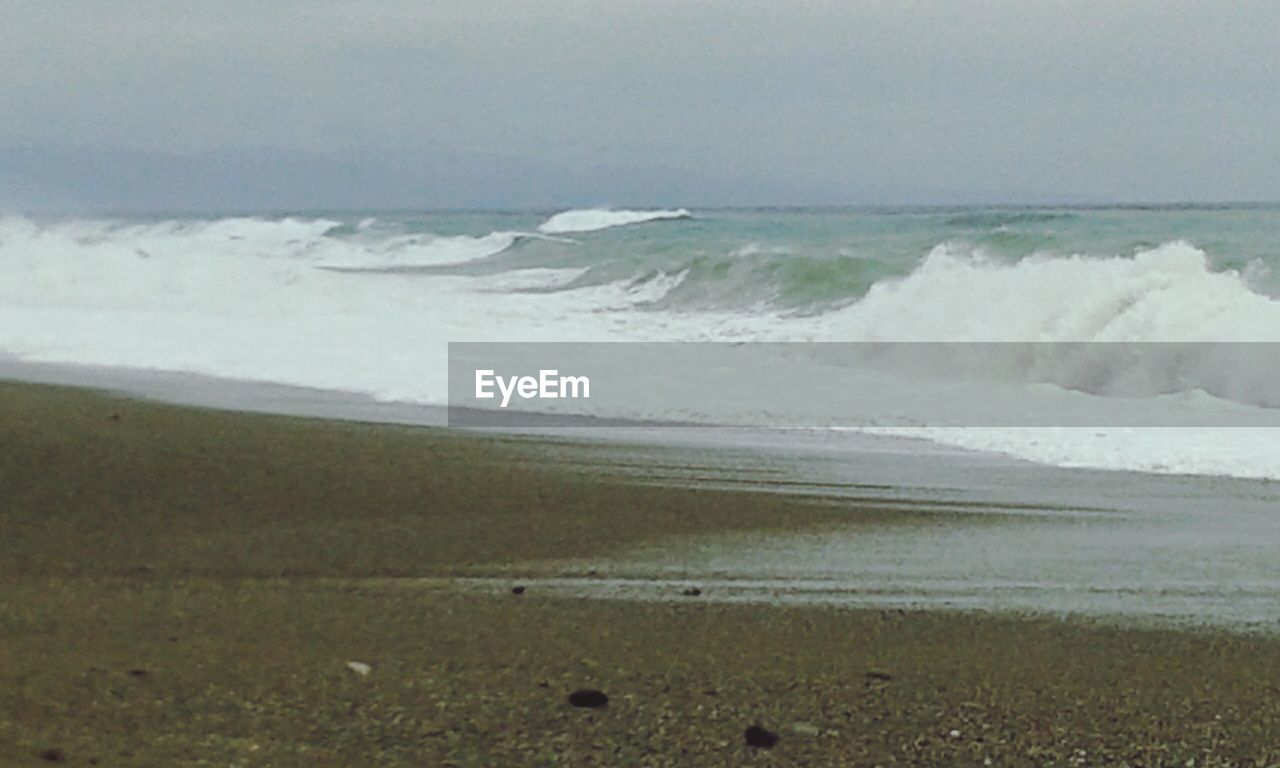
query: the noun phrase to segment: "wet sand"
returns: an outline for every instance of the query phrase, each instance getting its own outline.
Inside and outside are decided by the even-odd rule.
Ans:
[[[64,388],[0,385],[0,764],[151,765],[950,765],[1266,765],[1280,762],[1280,642],[1273,636],[1116,627],[1006,616],[717,604],[704,595],[657,603],[591,600],[540,593],[537,578],[564,563],[704,533],[838,529],[843,533],[916,513],[852,500],[652,485],[560,465],[544,441],[165,407]],[[526,587],[522,594],[418,589],[415,578],[498,574]],[[565,697],[578,688],[600,688],[610,699],[603,709],[574,709]],[[746,746],[742,732],[755,722],[781,737],[771,750]],[[348,668],[350,660],[370,665],[367,676]]]

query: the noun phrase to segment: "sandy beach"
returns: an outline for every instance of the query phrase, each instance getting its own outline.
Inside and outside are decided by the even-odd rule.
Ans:
[[[721,766],[984,768],[1280,768],[1280,99],[1280,2],[692,2],[16,2],[0,20],[0,525],[0,768],[55,765],[133,768],[707,768]]]
[[[1280,641],[1272,635],[1127,627],[1006,615],[725,604],[698,594],[656,603],[555,596],[539,589],[539,579],[566,562],[722,532],[857,531],[890,518],[928,521],[929,513],[840,499],[655,484],[563,466],[552,441],[211,411],[139,402],[80,390],[0,383],[0,764],[209,765],[1273,765],[1280,762]],[[500,576],[511,588],[458,591],[438,587],[439,578]],[[602,708],[574,708],[567,697],[579,689],[600,689],[609,699]],[[779,736],[771,749],[746,745],[743,732],[754,724]]]

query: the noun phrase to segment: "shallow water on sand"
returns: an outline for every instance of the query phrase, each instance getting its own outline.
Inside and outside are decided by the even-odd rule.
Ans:
[[[559,460],[595,471],[621,472],[653,482],[745,488],[847,500],[903,512],[900,522],[858,523],[832,530],[724,535],[670,542],[567,567],[557,589],[602,596],[643,598],[678,597],[688,586],[698,586],[704,599],[1027,612],[1280,631],[1280,485],[1273,482],[1051,468],[984,454],[938,449],[924,452],[899,440],[863,436],[840,441],[809,433],[736,432],[713,436],[698,430],[683,430],[683,445],[673,448],[561,446]]]
[[[684,588],[699,586],[702,599],[1008,611],[1080,615],[1280,631],[1280,482],[1059,468],[899,437],[814,430],[621,426],[607,425],[529,429],[507,434],[528,440],[530,459],[593,475],[605,474],[665,485],[741,489],[812,497],[816,503],[857,503],[895,512],[874,523],[853,519],[848,527],[678,539],[615,556],[566,566],[542,587],[576,594],[646,599],[680,596]],[[125,370],[33,365],[0,360],[0,378],[92,386],[160,400],[204,406],[387,423],[440,425],[441,409],[390,404],[323,391]]]

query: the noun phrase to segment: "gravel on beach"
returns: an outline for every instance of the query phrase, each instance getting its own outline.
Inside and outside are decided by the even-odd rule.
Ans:
[[[555,466],[538,442],[181,409],[68,390],[0,384],[0,765],[490,766],[997,765],[1280,766],[1280,640],[1271,635],[1128,627],[1029,617],[722,604],[706,594],[657,603],[553,597],[537,581],[558,563],[669,537],[720,531],[869,525],[894,512],[769,494],[651,486]],[[414,588],[412,578],[491,572],[500,566],[512,585],[491,594]]]

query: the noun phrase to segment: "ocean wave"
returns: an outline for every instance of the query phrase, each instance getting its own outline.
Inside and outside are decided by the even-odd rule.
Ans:
[[[691,213],[686,209],[641,211],[631,210],[582,209],[575,209],[553,215],[538,228],[543,234],[561,234],[593,232],[616,227],[653,221],[691,218]]]
[[[833,305],[848,303],[864,293],[870,285],[874,267],[863,260],[849,257],[821,258],[775,253],[757,252],[723,257],[704,256],[692,258],[680,267],[687,278],[655,304],[655,308],[684,310],[746,308],[762,306],[791,311],[818,312]]]
[[[948,236],[935,217],[916,238],[874,232],[843,254],[858,232],[781,228],[774,219],[719,219],[693,227],[658,228],[642,245],[623,238],[583,238],[573,247],[521,240],[550,237],[527,216],[439,216],[406,219],[238,218],[169,221],[0,219],[0,350],[26,359],[182,371],[364,393],[391,400],[442,403],[447,392],[447,341],[769,341],[1121,342],[1280,341],[1280,302],[1260,292],[1245,269],[1262,247],[1229,249],[1213,239],[1216,255],[1239,269],[1224,269],[1189,242],[1173,241],[1111,255],[1035,253],[1051,244],[1005,249],[999,257],[976,246],[937,241]],[[1218,345],[1151,347],[1135,355],[1134,344],[1092,344],[986,364],[977,345],[954,344],[918,369],[936,381],[987,375],[1015,385],[999,388],[1092,408],[1105,398],[1139,398],[1148,403],[1170,393],[1208,393],[1232,403],[1275,406],[1275,365]],[[991,426],[985,432],[927,433],[924,437],[1053,463],[1227,473],[1199,442],[1171,445],[1166,438],[1131,444],[1074,433],[1014,433]],[[328,265],[417,273],[367,280],[320,267]],[[801,393],[766,406],[784,424],[808,398]],[[800,349],[786,364],[825,366]],[[1280,463],[1272,459],[1259,475],[1280,477]],[[676,417],[657,402],[653,418]],[[905,414],[901,425],[934,424]],[[1108,408],[1128,407],[1129,401],[1108,400]]]
[[[493,232],[486,235],[475,237],[462,235],[454,236],[415,235],[397,238],[384,242],[369,244],[368,248],[353,254],[358,259],[344,263],[326,263],[318,266],[324,269],[343,272],[382,271],[403,271],[417,268],[464,264],[488,258],[506,251],[522,238],[536,238],[541,236],[532,233],[514,232]]]
[[[876,279],[892,272],[892,267],[871,259],[821,251],[804,251],[784,245],[764,245],[752,242],[717,253],[693,251],[664,252],[656,258],[641,258],[629,252],[616,258],[600,260],[588,264],[584,272],[569,288],[642,280],[658,273],[684,274],[681,283],[647,306],[653,310],[672,310],[682,312],[752,310],[762,307],[783,312],[815,314],[848,304],[864,294]]]
[[[1054,255],[1034,254],[1013,263],[995,259],[978,250],[950,243],[939,244],[908,276],[880,280],[859,300],[833,317],[833,336],[841,340],[958,341],[1280,341],[1280,302],[1254,291],[1238,270],[1214,270],[1206,253],[1186,241],[1174,241],[1127,256]]]
[[[144,223],[103,220],[78,220],[44,226],[18,216],[0,220],[0,247],[15,246],[63,254],[91,249],[97,257],[125,256],[148,258],[154,255],[177,259],[282,258],[312,262],[316,267],[338,271],[382,270],[389,268],[454,265],[480,260],[502,253],[523,238],[562,240],[537,233],[498,230],[481,236],[456,235],[368,233],[374,219],[367,219],[355,227],[326,219],[236,217],[212,220],[170,220]]]

